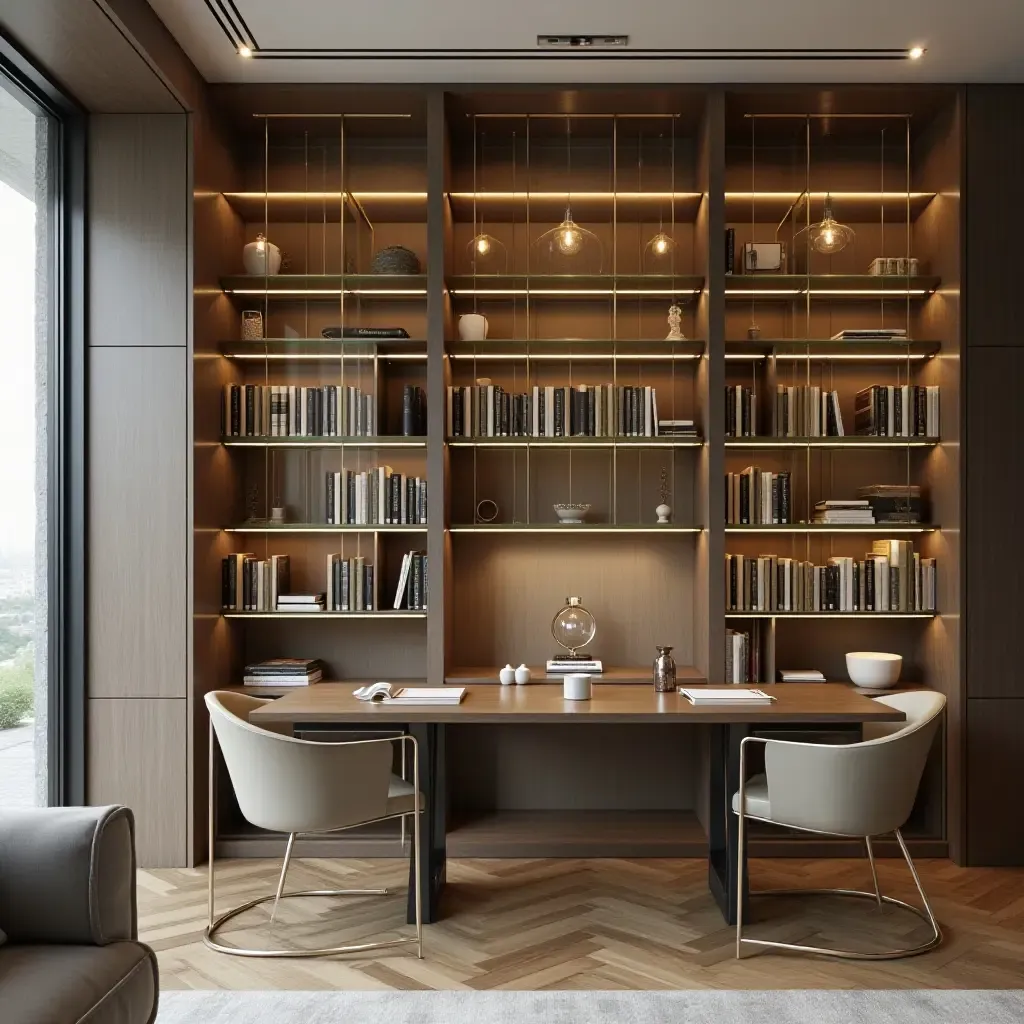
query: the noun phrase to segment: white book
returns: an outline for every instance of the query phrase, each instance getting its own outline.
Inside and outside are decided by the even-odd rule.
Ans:
[[[784,669],[779,669],[778,674],[781,682],[825,682],[826,678],[819,670],[807,669],[788,670]]]
[[[678,692],[695,706],[725,705],[767,705],[773,703],[777,698],[768,695],[762,690],[743,687],[717,688],[708,687],[697,689],[682,688]]]
[[[544,429],[543,434],[547,437],[555,437],[554,394],[555,389],[553,385],[544,387],[545,403]]]
[[[461,702],[466,692],[466,688],[449,686],[437,687],[397,687],[385,682],[377,682],[359,688],[353,691],[353,696],[362,701],[408,706],[417,705],[423,706],[434,705],[444,706],[457,705]]]
[[[411,561],[412,554],[408,552],[403,555],[403,557],[399,580],[393,604],[395,610],[401,609],[403,600],[406,594],[406,590]]]

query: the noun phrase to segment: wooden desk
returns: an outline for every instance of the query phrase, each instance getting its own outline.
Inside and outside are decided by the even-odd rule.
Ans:
[[[511,686],[470,685],[462,704],[450,707],[406,707],[362,702],[352,696],[353,683],[325,683],[299,688],[251,713],[253,724],[286,724],[306,732],[346,725],[405,727],[418,739],[421,787],[428,801],[421,827],[421,877],[416,880],[410,866],[410,912],[414,885],[424,886],[424,921],[436,921],[446,873],[446,822],[445,725],[450,724],[605,724],[644,723],[705,725],[711,728],[711,767],[709,782],[709,886],[728,924],[734,923],[739,895],[735,886],[738,843],[736,820],[730,809],[731,796],[738,788],[739,743],[754,728],[797,724],[826,724],[903,721],[903,713],[875,702],[843,684],[780,684],[766,688],[777,700],[769,706],[695,707],[677,693],[658,694],[652,688],[632,685],[596,685],[592,701],[564,701],[560,685]]]

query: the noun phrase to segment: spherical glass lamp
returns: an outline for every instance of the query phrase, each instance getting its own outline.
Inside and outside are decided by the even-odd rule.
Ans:
[[[482,231],[471,239],[467,246],[467,252],[469,263],[474,273],[506,273],[508,269],[508,254],[506,246],[501,241],[491,234]]]
[[[659,230],[646,244],[643,255],[643,272],[648,273],[671,273],[676,244],[672,236],[663,230]]]
[[[587,660],[587,656],[579,654],[579,650],[591,642],[596,633],[596,622],[592,614],[583,607],[579,597],[567,597],[565,606],[554,616],[551,626],[552,636],[561,647],[568,651],[568,656],[559,654],[558,660]]]
[[[601,243],[596,234],[575,222],[572,215],[571,207],[567,207],[563,221],[542,234],[533,244],[534,254],[532,264],[539,273],[562,274],[600,274],[603,269],[603,251]]]
[[[810,228],[810,241],[813,248],[818,252],[829,255],[839,252],[854,240],[855,232],[851,228],[836,221],[833,215],[831,195],[826,195],[824,206],[823,220]]]

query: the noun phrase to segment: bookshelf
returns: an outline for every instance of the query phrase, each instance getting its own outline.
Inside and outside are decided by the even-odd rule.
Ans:
[[[837,116],[823,129],[815,91],[678,88],[593,89],[510,91],[301,86],[279,97],[266,88],[211,90],[222,115],[206,158],[211,192],[198,219],[194,382],[194,692],[238,684],[243,664],[271,656],[320,656],[332,678],[494,682],[505,662],[540,665],[554,653],[548,625],[568,594],[579,594],[599,623],[593,648],[616,680],[648,685],[655,644],[672,643],[681,679],[721,681],[727,630],[758,630],[763,666],[810,665],[842,680],[844,651],[875,648],[903,654],[906,683],[943,689],[956,716],[961,692],[959,403],[960,381],[959,112],[955,92],[944,89],[834,89]],[[703,755],[699,738],[642,730],[577,737],[507,729],[491,744],[467,727],[448,743],[453,851],[697,851],[702,841],[697,790]],[[859,555],[886,538],[907,540],[939,565],[937,612],[727,612],[722,569],[726,554],[774,554],[818,563]],[[556,436],[463,436],[450,429],[447,389],[491,386],[515,397],[537,388],[594,389],[606,385],[656,391],[659,419],[695,421],[693,436],[560,433]],[[220,416],[227,384],[359,387],[377,400],[371,436],[225,435]],[[323,590],[326,559],[333,552],[374,565],[374,610],[294,613],[221,609],[220,563],[228,552],[290,556],[293,589]],[[382,467],[428,481],[428,523],[327,523],[325,474]],[[854,434],[856,394],[873,385],[941,387],[939,436],[867,436]],[[878,483],[921,486],[930,507],[920,523],[814,523],[814,503]],[[751,465],[792,474],[792,523],[727,524],[722,479]],[[796,385],[837,391],[845,436],[774,436],[770,395]],[[937,747],[913,825],[919,841],[942,845],[959,770],[954,755]],[[857,237],[849,249],[828,257],[807,248],[806,227],[822,216],[826,191]],[[739,254],[745,241],[785,241],[786,272],[745,273],[724,263],[727,228]],[[430,609],[392,608],[404,556],[420,550],[429,558]],[[752,387],[760,398],[755,436],[725,434],[725,387]],[[259,231],[280,248],[285,262],[276,275],[243,273],[242,249]],[[568,217],[591,241],[569,258],[537,244]],[[417,254],[418,273],[372,273],[374,254],[396,244]],[[425,434],[402,434],[404,387],[426,393]],[[222,847],[235,853],[269,848],[239,827],[226,800]],[[368,833],[330,848],[399,852],[396,837]],[[404,329],[408,338],[320,337],[337,326]],[[849,327],[900,327],[907,337],[838,341],[832,336]],[[874,257],[920,259],[918,274],[871,275]],[[561,525],[552,508],[563,501],[590,505],[583,525]],[[573,792],[547,790],[568,756],[578,763]],[[486,338],[461,337],[458,321],[468,313],[487,317]],[[241,313],[260,311],[264,337],[242,340]],[[603,756],[623,781],[611,803],[598,763]],[[682,339],[666,340],[671,305],[678,306]],[[761,841],[765,851],[794,852],[800,839]],[[656,522],[662,486],[668,488],[671,522]],[[661,233],[672,241],[666,254],[653,254],[647,243]],[[480,501],[498,506],[494,520],[479,520]],[[577,807],[578,819],[559,821],[558,807]],[[271,523],[271,508],[284,504],[287,520]],[[488,237],[484,260],[473,242]]]

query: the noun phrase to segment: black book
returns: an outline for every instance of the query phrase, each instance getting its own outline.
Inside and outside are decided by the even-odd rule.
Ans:
[[[917,436],[926,436],[927,432],[927,414],[926,397],[927,393],[925,387],[921,386],[914,386],[915,403],[914,414],[914,431]]]
[[[348,494],[348,515],[347,520],[348,524],[355,524],[356,520],[355,497],[355,478],[353,472],[349,470],[346,473],[346,486]]]
[[[725,273],[728,275],[734,273],[735,265],[735,229],[731,228],[727,228],[725,232]]]
[[[555,436],[564,436],[565,409],[565,388],[559,387],[554,389],[554,432]]]
[[[730,607],[737,610],[738,604],[738,586],[737,563],[736,558],[730,558]]]
[[[256,427],[256,390],[254,385],[245,385],[245,415],[246,429],[245,433],[249,436],[256,436],[257,432]]]
[[[860,563],[855,559],[852,563],[852,582],[853,604],[853,610],[861,610],[859,605],[860,593]]]
[[[334,513],[336,497],[335,494],[335,477],[333,472],[327,472],[326,477],[326,522],[331,525],[341,525],[334,523]]]
[[[427,523],[427,481],[424,479],[420,481],[420,491],[418,512],[419,516],[419,521],[422,525]]]
[[[725,397],[726,413],[725,436],[735,436],[735,418],[736,414],[735,399],[735,388],[727,386]]]
[[[313,435],[315,432],[314,426],[315,422],[315,388],[308,388],[306,394],[306,414],[307,426],[306,435]]]
[[[501,391],[501,432],[502,436],[510,436],[511,430],[511,394],[503,390]]]
[[[785,471],[778,474],[779,486],[779,524],[789,524],[791,520],[791,476],[789,471]]]
[[[239,436],[241,433],[241,405],[242,397],[240,385],[231,385],[230,396],[230,422],[226,431],[232,436]]]
[[[903,432],[902,423],[902,387],[896,386],[894,389],[894,434],[899,437]]]
[[[412,436],[416,433],[416,408],[415,391],[414,386],[410,384],[406,384],[403,388],[402,421],[402,435],[407,437]]]
[[[464,421],[464,409],[463,392],[462,388],[456,388],[452,397],[452,417],[451,432],[453,436],[465,436]]]
[[[751,436],[751,416],[752,412],[751,401],[751,393],[748,389],[744,388],[741,393],[742,403],[742,411],[741,432],[742,436]]]
[[[372,565],[368,564],[364,566],[364,610],[373,610],[374,606],[373,595],[373,590],[374,570]]]
[[[331,582],[332,592],[332,606],[334,610],[338,611],[342,610],[341,600],[342,598],[342,567],[343,559],[338,559],[332,563],[332,578]]]
[[[739,478],[740,494],[740,524],[751,524],[750,511],[750,489],[751,479],[748,474],[741,474]]]
[[[416,523],[416,502],[415,479],[410,477],[405,479],[406,501],[406,523]]]
[[[419,553],[413,552],[410,559],[410,569],[408,587],[409,591],[408,596],[408,607],[415,610],[419,608],[419,599],[420,577],[421,572],[420,557]]]
[[[325,339],[356,338],[408,339],[410,334],[403,328],[383,328],[328,326],[321,330],[320,337]]]
[[[758,588],[759,584],[758,569],[758,564],[756,559],[750,558],[747,563],[750,566],[749,573],[750,584],[749,591],[751,599],[750,604],[752,609],[761,610],[758,606]]]
[[[780,509],[780,499],[779,478],[776,474],[772,479],[771,486],[772,490],[771,501],[772,523],[777,523],[781,522]]]
[[[232,560],[230,556],[222,559],[222,609],[228,610],[232,608],[231,592],[234,588],[234,574],[232,570]]]
[[[895,611],[900,610],[900,567],[895,565],[890,564],[889,571],[890,592],[889,601],[889,606],[890,610]]]
[[[587,387],[584,392],[584,407],[586,411],[586,426],[585,433],[589,436],[596,436],[596,415],[597,399],[596,388],[592,387]]]

